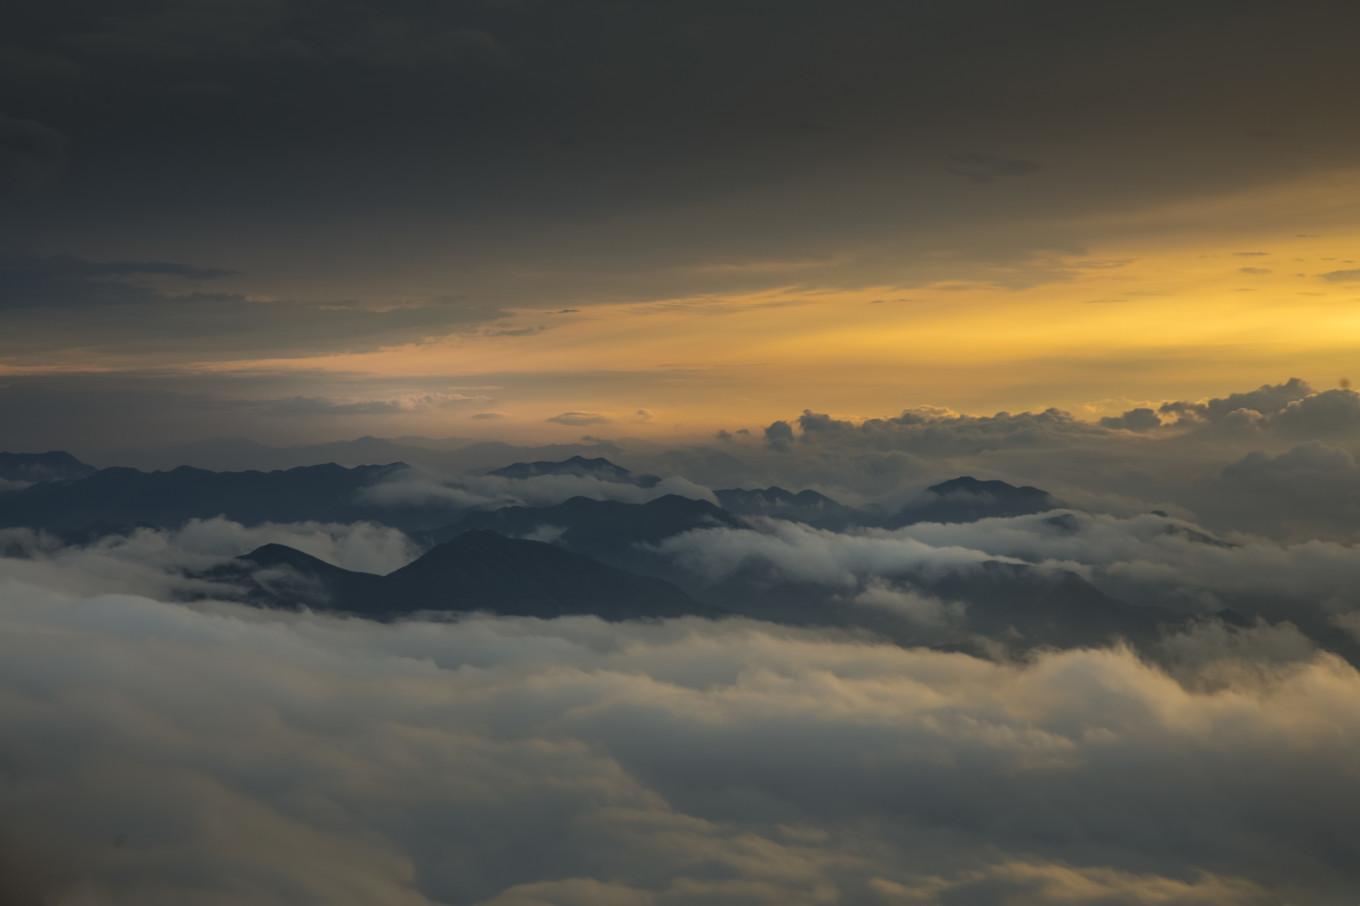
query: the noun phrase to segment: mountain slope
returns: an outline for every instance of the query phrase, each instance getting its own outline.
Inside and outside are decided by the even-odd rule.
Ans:
[[[222,515],[244,523],[309,521],[352,521],[373,516],[373,510],[358,500],[360,490],[405,467],[401,464],[365,466],[348,469],[332,464],[269,472],[215,472],[185,467],[159,473],[123,468],[104,469],[79,480],[39,484],[5,496],[0,504],[0,525],[22,525],[59,531],[77,530],[94,524],[176,526],[190,519]]]
[[[273,606],[293,607],[301,605],[320,610],[335,610],[359,613],[373,613],[381,604],[381,576],[347,570],[283,544],[267,544],[247,554],[215,572],[211,577],[220,581],[235,581],[246,589],[251,600]]]
[[[1130,604],[1106,594],[1077,574],[1000,561],[987,561],[946,571],[906,569],[877,578],[894,593],[874,595],[864,583],[853,588],[793,580],[756,564],[696,593],[731,612],[763,620],[796,625],[850,627],[871,630],[904,645],[938,645],[949,638],[970,648],[981,639],[1016,654],[1043,645],[1061,648],[1108,644],[1122,638],[1138,645],[1158,639],[1161,627],[1185,624],[1185,618],[1159,607]],[[926,623],[894,608],[893,597],[898,592],[957,606],[952,616],[942,609]]]
[[[1016,486],[1000,480],[980,480],[970,476],[961,476],[929,487],[917,498],[909,503],[887,522],[887,527],[894,528],[921,522],[962,523],[997,517],[1011,517],[1044,512],[1061,507],[1061,502],[1042,489],[1030,486]]]
[[[672,617],[701,611],[688,596],[667,582],[619,570],[551,544],[508,538],[490,531],[471,531],[435,548],[417,560],[384,578],[383,593],[416,609],[445,610],[488,610],[499,614],[547,617],[570,614],[591,614],[611,620],[645,617]]]
[[[345,570],[283,545],[265,545],[215,572],[210,578],[235,583],[253,603],[276,607],[305,606],[383,619],[424,611],[468,612],[479,611],[502,615],[547,618],[568,615],[593,615],[611,621],[714,613],[665,581],[624,572],[549,544],[509,538],[487,531],[471,531],[433,549],[407,566],[383,576]]]
[[[577,455],[561,461],[518,462],[489,471],[488,475],[513,479],[525,479],[543,476],[564,476],[587,477],[603,481],[631,484],[646,488],[654,487],[661,479],[654,475],[638,475],[602,457],[588,458]]]
[[[709,502],[673,495],[667,495],[642,504],[636,504],[576,497],[557,505],[542,507],[508,507],[497,510],[470,513],[458,522],[430,534],[429,539],[436,542],[448,540],[469,531],[487,529],[504,535],[549,537],[570,550],[610,562],[626,562],[634,559],[640,545],[652,544],[678,533],[698,528],[739,525],[737,518]]]
[[[18,484],[36,484],[45,482],[78,480],[94,473],[96,469],[64,451],[50,451],[42,453],[24,453],[0,452],[0,482],[10,482]]]
[[[716,490],[714,494],[722,508],[735,515],[744,516],[762,516],[801,522],[821,528],[836,529],[859,522],[857,511],[811,489],[793,492],[777,486],[763,488],[731,488]]]

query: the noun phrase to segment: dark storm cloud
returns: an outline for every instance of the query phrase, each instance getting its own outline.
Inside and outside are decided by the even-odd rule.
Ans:
[[[179,99],[167,112],[194,127],[180,142],[229,134],[228,126],[205,113],[244,112],[251,134],[271,144],[282,138],[257,129],[305,113],[287,141],[359,137],[361,116],[388,108],[380,122],[398,132],[413,129],[457,146],[480,140],[466,133],[491,128],[501,138],[546,113],[532,139],[570,148],[573,142],[626,137],[643,146],[659,134],[679,136],[700,127],[687,146],[726,131],[730,141],[813,142],[847,128],[900,130],[982,113],[1004,119],[1062,112],[1106,119],[1140,109],[1173,121],[1213,99],[1235,113],[1249,93],[1253,105],[1279,102],[1282,92],[1270,80],[1286,66],[1302,73],[1336,73],[1343,44],[1318,26],[1347,9],[1342,4],[1317,4],[1295,12],[1293,29],[1318,38],[1306,53],[1280,45],[1271,3],[1091,4],[1055,1],[1023,12],[1001,2],[895,4],[873,0],[836,12],[814,1],[783,4],[777,19],[760,3],[623,4],[602,0],[563,6],[543,2],[365,3],[320,7],[292,0],[250,2],[66,4],[59,12],[39,3],[16,3],[7,15],[12,44],[30,58],[71,59],[85,78],[114,79],[113,108],[101,113],[91,99],[53,97],[38,65],[28,83],[14,88],[12,102],[52,107],[75,122],[106,124],[123,115],[164,135],[176,125],[152,114],[153,104]],[[955,162],[999,173],[1033,169],[1021,158],[975,151],[954,152]],[[1107,65],[1088,69],[1087,85],[1064,83],[1060,77],[1099,57]],[[433,119],[407,120],[432,97],[447,104]],[[1154,72],[1142,68],[1150,48],[1166,54]],[[871,122],[895,105],[902,111],[890,121]],[[1101,96],[1105,109],[1072,105]],[[968,62],[940,68],[966,49]]]
[[[201,281],[228,276],[230,272],[165,261],[90,261],[68,256],[28,257],[10,255],[0,259],[0,311],[34,307],[80,307],[136,303],[148,301],[148,290],[130,279],[140,277],[170,277]]]
[[[0,147],[6,181],[25,186],[18,217],[0,219],[0,248],[173,260],[240,272],[229,292],[159,288],[142,306],[73,320],[64,308],[7,314],[4,334],[33,361],[115,348],[128,355],[198,353],[200,334],[257,354],[366,349],[488,320],[498,308],[576,309],[596,302],[764,288],[801,280],[837,287],[976,279],[1014,288],[1071,278],[1054,251],[1078,252],[1092,242],[1080,216],[1237,188],[1353,161],[1359,136],[1333,114],[1353,93],[1352,5],[1324,2],[1288,11],[1266,2],[1147,3],[861,2],[841,9],[807,0],[781,4],[777,16],[758,1],[629,4],[605,0],[560,5],[542,0],[317,4],[294,0],[50,4],[21,0],[0,13]],[[1291,123],[1288,143],[1254,135],[1265,119]]]
[[[1120,428],[1135,431],[1143,431],[1157,428],[1161,426],[1161,420],[1153,409],[1145,407],[1140,407],[1127,411],[1118,417],[1105,417],[1100,420],[1101,426],[1111,428]]]
[[[764,438],[769,448],[778,452],[786,452],[790,449],[794,436],[792,428],[787,421],[777,420],[764,429]]]
[[[0,258],[0,315],[7,327],[0,339],[0,355],[29,363],[40,363],[42,354],[52,349],[77,348],[99,353],[133,355],[151,352],[183,359],[240,358],[263,354],[311,354],[372,349],[382,345],[451,331],[500,316],[496,306],[462,301],[455,305],[439,299],[376,307],[349,301],[258,300],[242,294],[156,285],[157,278],[197,286],[233,275],[230,271],[167,261],[92,261],[69,256],[8,256]]]
[[[1012,159],[977,153],[952,155],[950,171],[978,183],[989,183],[1002,178],[1021,176],[1040,170],[1040,165],[1032,160]]]
[[[64,165],[66,152],[66,139],[62,134],[34,120],[15,118],[0,114],[0,192],[11,191],[20,192],[37,190],[57,175]]]
[[[254,223],[297,237],[333,221],[367,237],[402,237],[386,254],[434,255],[448,246],[417,250],[425,226],[440,223],[467,241],[469,262],[522,260],[526,247],[615,291],[597,264],[626,247],[633,266],[653,270],[718,259],[784,259],[827,254],[826,243],[912,229],[902,211],[937,233],[967,214],[975,237],[978,210],[957,208],[969,180],[994,181],[998,217],[1016,213],[1000,187],[1067,171],[1072,185],[1046,184],[1042,205],[1100,207],[1115,199],[1173,197],[1190,186],[1229,186],[1353,156],[1351,126],[1329,114],[1350,95],[1355,65],[1343,25],[1356,15],[1348,3],[1305,4],[1284,16],[1272,2],[1091,3],[1063,0],[1021,6],[996,0],[902,3],[872,0],[840,8],[806,0],[769,6],[748,0],[673,4],[498,2],[310,4],[296,0],[44,4],[10,3],[3,21],[16,76],[0,84],[0,112],[70,137],[70,164],[37,222],[50,245],[72,237],[81,216],[146,229],[169,218],[203,240]],[[960,240],[970,253],[1012,258],[1017,251],[1081,244],[1083,236],[1044,236],[1004,248]],[[1249,137],[1256,124],[1277,114],[1292,125],[1289,144]],[[661,206],[674,217],[633,219],[612,230],[609,218]],[[963,185],[939,186],[941,164],[960,170]],[[1174,166],[1157,164],[1162,149],[1175,149]]]
[[[339,431],[350,437],[362,432],[353,428],[371,418],[381,425],[402,414],[437,413],[455,414],[489,404],[486,388],[456,386],[446,381],[423,381],[419,388],[360,375],[267,372],[226,374],[158,372],[141,374],[133,373],[0,377],[0,419],[9,425],[7,445],[16,449],[38,448],[50,443],[82,450],[93,460],[104,464],[110,452],[133,447],[145,448],[155,465],[172,467],[188,461],[166,461],[175,442],[250,438],[245,447],[285,437],[295,441]],[[230,468],[230,444],[224,445],[223,457],[214,457],[209,465]]]

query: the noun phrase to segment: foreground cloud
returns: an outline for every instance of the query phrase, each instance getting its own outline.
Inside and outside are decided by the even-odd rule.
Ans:
[[[1212,660],[1221,682],[1201,692],[1119,650],[1063,652],[1015,665],[741,622],[607,625],[591,619],[392,624],[267,615],[218,604],[196,610],[133,596],[82,597],[5,579],[0,628],[1,840],[23,870],[6,881],[26,884],[40,902],[112,904],[749,903],[1347,903],[1357,884],[1355,745],[1360,744],[1360,674],[1325,654],[1234,673],[1220,651]]]
[[[177,530],[135,529],[123,534],[109,534],[83,545],[66,545],[50,535],[25,528],[0,530],[0,582],[8,579],[78,594],[123,593],[160,597],[225,591],[192,576],[266,544],[283,544],[347,569],[385,574],[413,560],[420,550],[401,530],[369,523],[339,524],[313,522],[248,526],[219,517],[191,520]]]

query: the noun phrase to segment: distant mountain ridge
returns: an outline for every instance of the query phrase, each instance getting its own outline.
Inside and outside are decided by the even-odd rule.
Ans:
[[[738,518],[709,502],[675,495],[666,495],[645,503],[639,504],[575,497],[556,505],[540,507],[514,506],[495,510],[470,512],[455,523],[427,534],[425,540],[433,542],[445,541],[470,531],[488,530],[515,537],[534,536],[549,537],[567,549],[611,563],[633,566],[644,553],[641,548],[682,532],[700,528],[741,526]]]
[[[86,477],[98,471],[95,467],[83,462],[66,451],[48,451],[40,453],[22,453],[0,452],[0,481],[27,484],[74,480]]]
[[[776,485],[764,488],[730,488],[713,491],[722,508],[739,516],[759,516],[799,521],[821,528],[841,528],[864,521],[864,517],[856,510],[814,490],[789,491]]]
[[[519,480],[543,476],[569,476],[594,478],[599,480],[631,484],[645,488],[655,487],[662,480],[659,476],[647,474],[637,474],[602,457],[590,458],[576,455],[564,460],[550,461],[518,462],[489,471],[488,475]]]
[[[632,574],[550,544],[506,537],[490,531],[470,531],[432,549],[410,564],[384,576],[346,570],[278,543],[264,546],[215,571],[210,578],[241,584],[254,604],[293,608],[300,602],[316,609],[341,611],[379,620],[422,612],[488,612],[506,616],[552,617],[590,614],[610,621],[716,614],[713,609],[698,604],[678,588],[660,579]]]
[[[1000,480],[982,480],[969,476],[961,476],[928,487],[919,497],[910,502],[888,521],[888,527],[895,528],[922,522],[965,523],[987,518],[1012,517],[1035,514],[1061,508],[1063,504],[1047,491],[1031,486],[1016,486]]]
[[[74,480],[39,484],[5,495],[0,506],[0,525],[33,527],[58,531],[81,530],[95,525],[175,527],[191,519],[223,516],[242,523],[319,521],[350,522],[373,517],[382,511],[361,502],[359,491],[406,468],[402,463],[346,468],[331,463],[269,472],[215,472],[184,466],[169,471],[147,472],[125,468],[104,469]]]
[[[139,526],[176,527],[191,519],[222,516],[245,524],[376,521],[399,527],[429,549],[421,558],[385,576],[346,570],[284,545],[266,545],[203,576],[235,587],[252,603],[275,607],[305,606],[384,620],[420,612],[485,612],[519,616],[594,615],[608,620],[730,614],[796,625],[830,625],[877,633],[905,644],[999,646],[1014,653],[1045,645],[1099,645],[1120,637],[1139,643],[1155,639],[1163,627],[1183,624],[1170,609],[1122,602],[1075,573],[992,559],[964,569],[880,569],[873,581],[962,608],[956,620],[924,629],[895,613],[891,604],[857,604],[857,594],[883,590],[864,579],[854,588],[839,582],[792,580],[757,555],[720,579],[674,557],[663,542],[684,533],[708,529],[767,530],[752,517],[794,520],[825,530],[895,528],[922,522],[965,522],[1062,510],[1061,501],[1043,489],[965,475],[929,486],[888,519],[870,508],[856,510],[814,490],[793,491],[778,487],[718,489],[715,502],[666,493],[642,504],[577,496],[553,505],[472,509],[438,501],[422,507],[382,505],[366,492],[381,482],[406,480],[404,462],[346,468],[333,463],[270,471],[215,472],[185,466],[155,473],[125,468],[94,469],[65,453],[0,454],[0,464],[26,486],[0,493],[0,526],[27,526],[54,532],[70,543],[86,544]],[[612,482],[660,482],[653,476],[639,476],[603,457],[575,456],[562,460],[533,460],[500,467],[490,473],[512,481],[543,476],[586,476]],[[1079,514],[1065,510],[1044,517],[1054,532],[1079,531]],[[1204,545],[1232,545],[1191,528],[1168,524],[1165,530]],[[1311,625],[1307,631],[1334,650],[1351,651],[1321,628]]]

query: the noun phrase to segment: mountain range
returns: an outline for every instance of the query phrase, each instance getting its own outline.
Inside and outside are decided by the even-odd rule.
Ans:
[[[1061,502],[1042,489],[964,476],[931,486],[886,519],[877,508],[856,509],[813,490],[790,491],[780,487],[719,489],[713,492],[717,504],[681,497],[643,504],[574,500],[548,507],[513,507],[487,512],[438,500],[431,506],[383,505],[364,494],[369,487],[398,478],[409,468],[404,462],[346,467],[331,463],[268,471],[214,471],[187,466],[151,472],[124,467],[97,469],[62,451],[37,454],[0,453],[0,526],[27,526],[61,532],[88,531],[91,527],[148,526],[173,527],[189,519],[222,516],[248,524],[263,522],[372,520],[410,530],[441,530],[443,540],[453,532],[479,527],[525,535],[542,526],[566,526],[569,545],[598,553],[602,543],[612,547],[623,535],[644,543],[695,525],[732,524],[733,519],[756,516],[792,520],[837,531],[855,525],[893,528],[921,522],[962,522],[1040,512],[1061,507]],[[591,477],[602,482],[648,489],[660,484],[659,476],[634,473],[604,458],[576,456],[557,461],[518,462],[491,470],[490,475],[515,481],[547,476]],[[593,532],[610,536],[599,544],[585,539]]]
[[[577,455],[561,461],[518,462],[488,471],[489,475],[512,479],[521,480],[544,476],[567,476],[592,478],[603,481],[631,484],[643,488],[651,488],[660,483],[661,477],[647,474],[637,474],[602,457],[589,458]]]
[[[215,472],[185,466],[163,472],[146,472],[125,468],[107,468],[79,477],[45,482],[0,495],[0,526],[25,526],[58,532],[85,531],[92,526],[125,527],[143,526],[176,527],[190,519],[222,516],[244,523],[311,521],[349,522],[383,517],[386,511],[363,502],[360,491],[405,468],[404,463],[346,468],[332,464],[309,466],[270,472]]]
[[[250,602],[263,606],[292,608],[301,603],[314,609],[339,611],[384,620],[419,612],[489,612],[501,615],[549,618],[570,615],[592,615],[611,620],[717,614],[713,608],[701,606],[678,588],[661,580],[619,570],[547,543],[510,538],[488,531],[470,531],[435,547],[402,568],[383,576],[347,570],[278,543],[263,546],[209,573],[205,578],[236,585]]]
[[[83,478],[95,473],[97,469],[79,460],[69,453],[62,451],[49,451],[42,453],[22,453],[0,452],[0,481],[23,486],[54,481],[67,481]]]
[[[1059,500],[1038,488],[964,476],[932,485],[886,519],[879,510],[851,508],[819,492],[775,487],[719,489],[716,502],[669,494],[640,503],[574,497],[552,505],[472,509],[448,503],[417,509],[376,504],[368,491],[381,482],[406,479],[405,463],[345,467],[327,464],[272,471],[215,472],[186,466],[158,473],[119,468],[96,470],[63,453],[1,458],[11,474],[27,476],[27,486],[0,493],[0,525],[42,528],[82,542],[134,526],[175,527],[190,519],[223,516],[245,524],[371,520],[403,528],[427,553],[387,576],[351,571],[282,545],[265,545],[204,575],[248,602],[271,607],[305,606],[383,619],[427,611],[481,612],[540,617],[589,613],[609,620],[726,613],[783,623],[867,629],[912,645],[932,636],[888,609],[847,603],[857,591],[833,585],[791,581],[754,562],[721,579],[707,579],[661,551],[663,542],[689,531],[760,528],[762,519],[794,520],[833,532],[1023,515],[1058,508]],[[1160,608],[1130,605],[1111,597],[1074,573],[1000,561],[944,572],[906,568],[880,576],[900,590],[963,606],[968,617],[943,644],[972,645],[980,638],[1018,651],[1034,645],[1094,645],[1118,637],[1146,641],[1175,617]],[[558,461],[536,460],[499,467],[489,474],[513,482],[547,476],[583,476],[644,489],[657,486],[661,478],[635,474],[603,457],[574,456]]]
[[[961,476],[931,486],[886,521],[885,527],[894,528],[925,522],[952,523],[974,522],[986,518],[1003,518],[1035,514],[1061,508],[1063,504],[1047,491],[1031,486],[1016,486],[1000,480],[980,480],[971,476]]]

